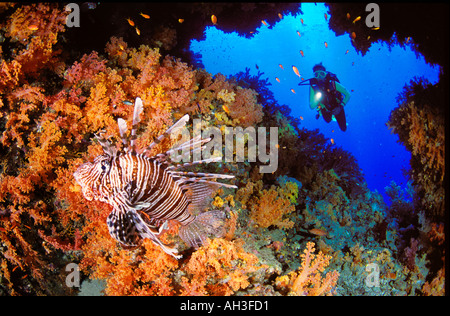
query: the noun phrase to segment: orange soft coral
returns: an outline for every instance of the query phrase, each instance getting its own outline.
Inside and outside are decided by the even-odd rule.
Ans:
[[[240,87],[236,83],[226,80],[226,77],[220,73],[213,77],[209,74],[199,71],[197,74],[197,81],[200,83],[199,87],[200,89],[196,97],[199,106],[204,112],[212,108],[215,113],[215,117],[220,124],[225,124],[233,126],[239,126],[243,127],[254,126],[262,121],[263,116],[262,107],[257,101],[257,93],[253,90]]]
[[[437,104],[429,104],[434,98],[421,99],[419,91],[417,97],[408,96],[412,92],[408,90],[425,91],[432,95],[438,94],[435,90],[438,86],[434,86],[430,85],[424,86],[422,81],[412,82],[411,86],[405,89],[407,97],[403,101],[397,108],[393,110],[387,124],[391,130],[399,135],[399,142],[403,143],[412,154],[411,163],[411,175],[416,187],[415,189],[421,198],[421,205],[431,215],[443,216],[445,208],[445,192],[443,182],[445,175],[445,124],[444,115]]]
[[[321,252],[314,254],[315,250],[315,246],[313,242],[308,242],[306,248],[301,256],[302,260],[301,266],[296,272],[292,272],[285,276],[278,277],[276,281],[276,285],[281,288],[288,288],[293,295],[301,295],[316,296],[332,294],[340,274],[335,270],[327,273],[324,278],[322,274],[329,264],[331,256],[325,255]]]
[[[6,88],[12,89],[13,88],[18,85],[19,81],[19,78],[22,72],[21,71],[21,64],[18,62],[14,60],[10,62],[6,62],[5,60],[2,60],[0,64],[0,93],[4,93]]]
[[[19,6],[13,14],[9,18],[6,27],[7,31],[6,36],[11,38],[11,40],[27,45],[25,49],[19,50],[17,54],[14,58],[21,65],[22,73],[37,75],[37,71],[49,66],[55,67],[58,61],[54,58],[58,51],[53,51],[53,47],[57,42],[58,33],[65,31],[65,20],[67,13],[63,10],[59,9],[56,5],[38,4],[27,5]]]
[[[260,192],[258,198],[254,197],[251,201],[250,211],[250,218],[259,226],[265,228],[274,225],[280,228],[292,228],[295,223],[284,217],[295,211],[294,198],[295,194],[298,194],[298,186],[291,182],[287,182],[286,185],[276,188],[273,186],[268,190],[264,190]],[[295,188],[291,188],[294,184]]]
[[[245,252],[242,247],[242,242],[238,240],[234,241],[228,241],[224,239],[215,239],[209,241],[195,252],[192,255],[184,270],[186,274],[182,279],[182,295],[230,295],[241,289],[245,289],[250,285],[249,278],[254,272],[265,267],[257,265],[258,260],[255,255]]]
[[[183,278],[189,283],[176,284],[174,271],[180,264],[162,253],[149,242],[144,242],[142,247],[133,251],[118,248],[107,229],[106,217],[110,210],[106,204],[85,201],[72,176],[78,165],[101,154],[101,146],[91,140],[94,133],[103,130],[120,146],[117,118],[131,119],[133,110],[128,101],[140,95],[146,106],[141,118],[145,129],[137,143],[138,148],[144,147],[183,114],[198,112],[199,105],[207,114],[211,112],[209,105],[220,106],[225,101],[218,99],[217,94],[223,87],[241,95],[239,105],[249,109],[255,108],[254,94],[243,89],[221,77],[214,84],[211,74],[195,69],[178,59],[161,56],[159,50],[143,45],[138,48],[130,48],[122,39],[113,37],[106,46],[107,58],[95,52],[85,54],[71,66],[66,67],[58,49],[60,32],[64,31],[65,11],[56,5],[35,4],[19,6],[3,25],[10,44],[8,55],[12,59],[0,61],[0,116],[5,122],[0,141],[7,152],[2,159],[2,173],[0,177],[0,201],[2,205],[0,216],[0,237],[3,247],[0,256],[0,265],[9,293],[26,293],[31,287],[36,293],[49,294],[41,289],[51,288],[45,285],[52,265],[47,262],[60,251],[82,250],[81,268],[93,278],[107,280],[106,294],[143,294],[166,295],[192,290],[199,277],[194,270],[186,269]],[[220,273],[223,280],[227,277],[222,273],[229,271],[233,281],[226,286],[215,280],[215,286],[204,289],[209,293],[230,293],[246,287],[248,283],[247,277],[257,260],[244,252],[239,245],[232,243],[225,247],[234,251],[229,257],[220,259],[228,267]],[[242,268],[234,269],[227,260],[244,260]],[[55,84],[42,77],[44,73],[54,75]],[[154,150],[168,149],[168,142],[163,142]],[[229,221],[231,231],[236,224],[236,218]],[[200,86],[206,88],[202,94]],[[220,252],[217,247],[213,251]]]

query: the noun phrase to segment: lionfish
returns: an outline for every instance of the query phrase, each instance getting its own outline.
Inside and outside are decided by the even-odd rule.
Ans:
[[[149,157],[145,154],[169,135],[183,128],[189,119],[189,115],[185,115],[141,152],[137,153],[135,146],[137,127],[144,107],[141,98],[136,98],[133,116],[131,135],[127,137],[127,125],[124,119],[118,118],[119,130],[123,145],[120,151],[105,137],[103,132],[95,136],[103,148],[104,153],[96,157],[93,162],[87,162],[79,166],[74,175],[77,182],[82,188],[83,196],[90,201],[94,199],[113,205],[113,209],[107,219],[107,226],[112,237],[125,246],[137,246],[145,237],[179,260],[178,250],[165,244],[159,239],[159,235],[168,228],[168,222],[172,220],[178,221],[181,225],[178,233],[182,240],[191,247],[199,248],[208,236],[221,237],[225,234],[224,227],[225,213],[219,210],[206,211],[194,216],[194,211],[202,211],[208,204],[210,195],[218,186],[238,188],[234,185],[218,182],[217,179],[229,179],[235,176],[221,174],[180,171],[183,167],[218,161],[221,157],[200,160],[184,163],[175,154],[184,148],[184,156],[202,148],[212,138],[202,139],[200,135],[164,153]]]

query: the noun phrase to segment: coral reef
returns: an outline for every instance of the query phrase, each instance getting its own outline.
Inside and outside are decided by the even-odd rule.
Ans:
[[[414,78],[398,97],[399,106],[392,111],[388,123],[388,127],[399,136],[399,141],[412,153],[410,175],[415,184],[417,193],[420,200],[418,207],[425,209],[432,215],[443,216],[445,208],[445,193],[444,188],[445,166],[445,131],[442,100],[438,86],[434,86],[420,78]]]
[[[320,275],[330,263],[331,256],[325,255],[321,252],[314,254],[315,248],[314,242],[308,242],[307,247],[301,256],[302,262],[298,272],[292,272],[287,276],[278,277],[275,284],[280,287],[286,287],[290,288],[290,291],[297,295],[319,296],[329,294],[333,292],[340,274],[335,270],[326,274],[324,278]]]

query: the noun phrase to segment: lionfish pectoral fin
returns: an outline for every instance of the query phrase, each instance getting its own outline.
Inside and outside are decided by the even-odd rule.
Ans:
[[[204,183],[186,183],[181,186],[182,190],[186,190],[185,195],[189,202],[188,210],[193,214],[192,210],[193,211],[202,211],[209,203],[211,199],[212,194],[217,188],[210,184]]]
[[[160,247],[163,251],[177,259],[181,259],[182,255],[179,255],[176,247],[171,247],[163,243],[158,237],[163,231],[167,229],[167,221],[160,226],[156,226],[150,225],[144,221],[140,215],[133,210],[135,212],[134,221],[137,232],[141,238],[147,238],[151,240],[155,244]]]
[[[142,229],[144,230],[140,232],[141,237],[150,239],[154,244],[160,247],[163,251],[177,259],[183,258],[181,254],[180,256],[176,247],[169,247],[171,246],[164,244],[157,236],[163,231],[159,230],[155,231],[147,227],[147,228]]]
[[[135,246],[138,244],[139,238],[136,231],[136,227],[134,223],[134,215],[130,212],[119,211],[115,209],[109,214],[107,220],[107,224],[109,231],[110,235],[116,240],[122,244],[128,246]]]
[[[179,231],[179,235],[188,245],[192,247],[197,248],[204,244],[204,243],[208,237],[219,238],[225,236],[225,222],[226,216],[225,212],[217,210],[205,212],[198,215],[190,224],[180,227]]]

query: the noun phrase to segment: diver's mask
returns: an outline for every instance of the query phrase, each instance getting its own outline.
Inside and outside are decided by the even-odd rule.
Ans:
[[[325,79],[327,73],[325,73],[327,72],[322,70],[318,70],[314,72],[314,76],[318,79],[323,80]]]

